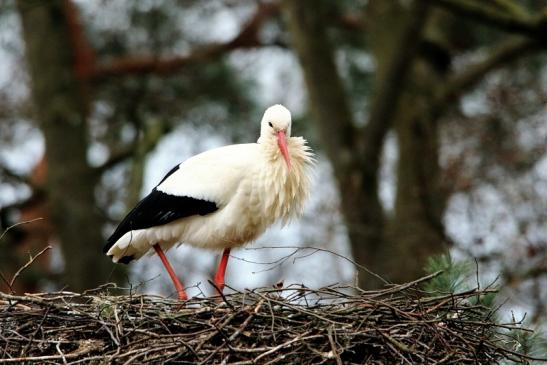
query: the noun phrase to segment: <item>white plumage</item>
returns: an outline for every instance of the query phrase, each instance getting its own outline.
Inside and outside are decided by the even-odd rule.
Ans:
[[[261,133],[257,143],[231,145],[210,150],[192,157],[175,167],[149,195],[125,218],[107,244],[107,255],[111,256],[114,262],[127,262],[141,257],[157,244],[166,250],[177,244],[185,243],[198,247],[212,249],[228,249],[256,239],[269,226],[279,219],[286,222],[292,217],[302,212],[304,202],[309,193],[310,183],[310,168],[314,160],[312,152],[302,137],[290,137],[291,125],[290,112],[281,105],[274,105],[266,110],[261,123]]]

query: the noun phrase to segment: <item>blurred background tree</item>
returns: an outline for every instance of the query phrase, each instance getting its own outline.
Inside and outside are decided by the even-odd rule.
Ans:
[[[305,134],[320,157],[315,195],[297,230],[290,231],[290,242],[321,247],[346,255],[390,281],[403,282],[420,276],[429,256],[450,250],[458,258],[473,257],[483,264],[486,278],[500,275],[509,296],[524,296],[537,317],[545,312],[545,275],[547,271],[547,157],[546,88],[547,5],[541,0],[335,1],[290,0],[259,2],[249,0],[125,2],[55,0],[47,2],[9,0],[0,4],[0,37],[6,71],[0,77],[0,172],[0,200],[4,227],[39,217],[43,220],[11,228],[1,240],[0,272],[7,278],[26,261],[25,251],[36,252],[48,243],[57,241],[61,250],[54,249],[18,281],[27,290],[52,285],[81,290],[109,281],[134,282],[144,266],[129,273],[109,263],[101,253],[102,242],[115,223],[169,168],[166,161],[154,166],[161,145],[175,136],[183,144],[195,143],[184,152],[189,155],[215,145],[256,139],[260,114],[269,103],[283,102],[293,110],[298,134]],[[313,266],[330,268],[312,284],[321,285],[352,279],[351,270],[339,260],[322,256],[294,262],[293,267],[274,266],[263,284],[294,277],[304,281],[301,271],[314,271]],[[372,289],[382,283],[364,272],[358,272],[359,286]],[[188,270],[211,266],[182,260]],[[23,159],[24,151],[36,151],[33,158]],[[12,152],[27,139],[28,147]],[[177,163],[183,156],[171,156],[170,162]]]

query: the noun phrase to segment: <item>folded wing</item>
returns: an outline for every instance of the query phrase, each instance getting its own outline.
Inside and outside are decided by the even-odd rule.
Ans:
[[[154,188],[151,193],[141,200],[128,214],[118,226],[114,232],[108,239],[104,249],[105,254],[125,233],[135,230],[144,229],[163,225],[179,219],[195,215],[206,215],[214,212],[219,208],[215,202],[188,196],[179,196],[166,193]],[[174,168],[161,182],[165,181],[178,168]]]

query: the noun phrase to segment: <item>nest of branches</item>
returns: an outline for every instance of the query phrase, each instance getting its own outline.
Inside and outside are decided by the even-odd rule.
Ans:
[[[18,296],[0,293],[0,363],[104,363],[127,364],[133,363],[236,364],[349,364],[353,363],[384,364],[388,363],[433,364],[495,363],[507,359],[525,363],[530,359],[513,351],[506,346],[512,326],[495,323],[491,308],[481,306],[479,298],[491,291],[477,289],[457,294],[432,296],[420,291],[420,283],[431,278],[430,276],[408,284],[393,286],[377,291],[366,291],[345,287],[328,287],[316,290],[298,286],[245,291],[214,298],[195,298],[183,304],[175,300],[145,295],[109,295],[113,288],[108,286],[82,294],[63,292]]]

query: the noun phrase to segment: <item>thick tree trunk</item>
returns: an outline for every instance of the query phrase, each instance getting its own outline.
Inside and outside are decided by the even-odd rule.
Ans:
[[[439,159],[438,128],[438,116],[432,115],[428,112],[431,101],[435,99],[435,91],[445,82],[450,60],[449,54],[445,47],[450,43],[449,32],[453,19],[445,13],[436,11],[431,14],[425,30],[421,51],[413,65],[393,123],[395,128],[398,145],[397,181],[394,214],[387,227],[386,240],[381,253],[386,263],[386,277],[393,282],[402,282],[424,275],[423,269],[429,257],[444,252],[447,248],[442,220],[445,208],[446,198],[441,187]],[[378,59],[382,60],[382,55],[378,53]]]
[[[64,7],[65,3],[61,0],[49,1],[38,4],[34,1],[18,0],[18,7],[23,27],[23,34],[26,46],[26,57],[32,82],[32,94],[38,120],[46,141],[46,158],[49,165],[47,191],[53,218],[61,243],[65,264],[65,283],[70,290],[84,290],[101,284],[110,279],[113,266],[102,254],[103,239],[101,232],[103,221],[96,207],[94,191],[98,178],[87,163],[87,139],[86,108],[81,86],[75,76],[73,60]]]
[[[360,131],[355,127],[343,86],[335,66],[333,48],[327,35],[326,21],[329,11],[329,3],[324,1],[308,0],[288,0],[283,3],[288,16],[293,46],[300,60],[306,82],[311,112],[318,128],[323,147],[332,165],[341,196],[342,210],[352,247],[352,252],[356,261],[375,271],[379,260],[376,256],[377,247],[382,244],[383,214],[377,191],[377,177],[379,157],[367,160],[358,150],[360,143]],[[364,272],[359,272],[359,281],[361,286],[368,285],[374,278]]]
[[[407,97],[400,112],[408,112],[407,117],[401,116],[396,122],[396,130],[399,152],[397,170],[397,185],[394,216],[389,225],[388,238],[382,250],[386,259],[387,270],[386,275],[393,282],[401,282],[424,274],[423,269],[428,258],[433,255],[441,253],[446,249],[443,232],[442,219],[444,211],[444,197],[440,191],[439,176],[437,135],[438,131],[436,121],[427,120],[423,115],[414,115],[411,110],[418,102],[423,101],[424,96],[419,94]]]
[[[401,97],[404,93],[405,82],[421,39],[421,31],[426,20],[427,5],[421,4],[404,8],[394,1],[371,1],[366,23],[371,36],[372,52],[377,60],[376,93],[372,105],[368,122],[364,128],[357,128],[352,119],[344,89],[334,63],[334,50],[327,33],[330,1],[315,1],[288,0],[283,3],[288,16],[293,45],[301,63],[308,92],[311,112],[317,124],[325,151],[332,164],[341,195],[342,210],[348,230],[354,259],[372,271],[388,278],[393,277],[393,253],[386,249],[385,223],[386,219],[378,196],[378,173],[382,148],[386,133],[396,121]],[[367,289],[380,286],[381,280],[362,272],[359,277],[359,285]],[[398,272],[408,273],[408,279],[414,278],[414,271],[400,270],[411,258],[399,257]]]

